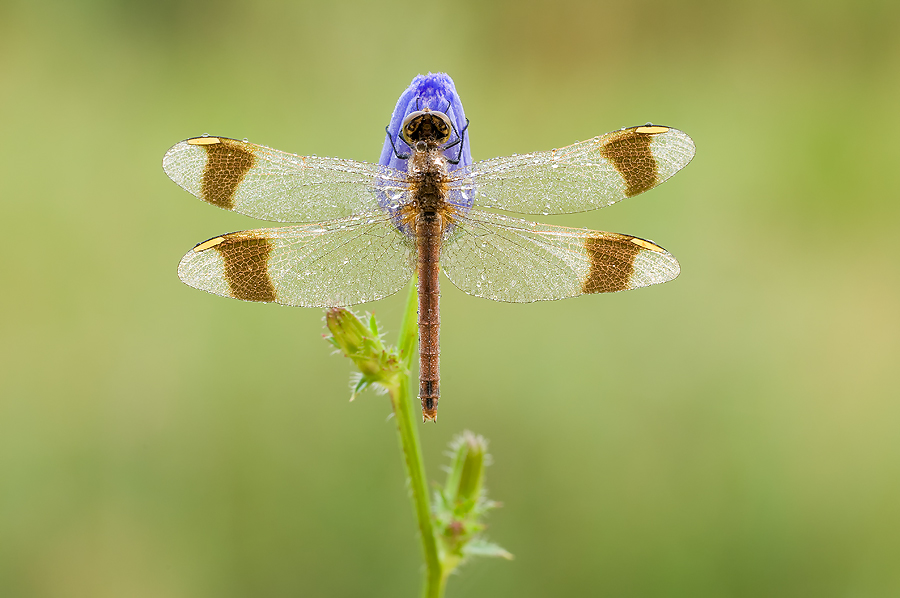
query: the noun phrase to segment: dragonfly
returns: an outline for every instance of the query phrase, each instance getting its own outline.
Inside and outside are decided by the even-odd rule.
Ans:
[[[162,168],[175,183],[211,205],[263,220],[300,224],[235,232],[217,236],[196,245],[181,259],[177,274],[187,285],[218,295],[248,301],[323,308],[355,305],[384,298],[402,289],[417,274],[420,383],[419,399],[425,421],[436,421],[439,398],[439,271],[464,293],[497,301],[524,303],[627,290],[670,281],[680,274],[679,262],[657,243],[634,236],[538,223],[507,214],[568,214],[605,207],[658,186],[690,162],[696,150],[690,136],[672,127],[649,124],[621,129],[558,149],[458,164],[466,129],[459,131],[445,112],[427,107],[407,114],[390,146],[396,157],[407,161],[407,170],[346,159],[297,155],[226,137],[204,136],[182,140],[166,152]]]

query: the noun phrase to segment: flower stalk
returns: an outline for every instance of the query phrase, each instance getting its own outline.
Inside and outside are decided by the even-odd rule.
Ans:
[[[416,424],[420,414],[418,405],[413,406],[410,396],[409,371],[417,340],[417,280],[414,276],[410,285],[409,296],[401,325],[398,342],[398,352],[403,365],[396,389],[389,391],[397,424],[400,443],[409,479],[410,494],[416,515],[425,561],[425,580],[423,595],[427,598],[440,598],[443,594],[446,582],[439,553],[433,520],[429,502],[424,462]]]
[[[398,429],[398,436],[409,482],[410,495],[414,508],[425,561],[425,580],[423,594],[424,598],[441,598],[447,580],[443,572],[429,499],[424,462],[416,424],[420,414],[418,406],[412,404],[409,391],[409,371],[417,340],[417,308],[416,277],[410,283],[409,297],[401,325],[397,348],[385,348],[375,319],[370,315],[367,327],[351,311],[341,308],[330,309],[326,314],[326,324],[331,334],[327,339],[353,361],[360,371],[352,396],[370,386],[387,392],[390,397]]]
[[[419,405],[412,402],[410,391],[410,368],[415,351],[417,338],[417,304],[416,277],[410,283],[409,297],[401,325],[397,348],[385,346],[375,318],[370,314],[365,322],[348,310],[341,308],[330,309],[326,314],[326,324],[332,335],[326,338],[359,368],[353,391],[353,397],[369,386],[386,393],[390,396],[409,482],[410,495],[415,512],[425,563],[423,594],[424,598],[442,598],[449,577],[457,567],[473,556],[490,556],[511,559],[512,555],[500,547],[480,538],[485,526],[482,522],[484,515],[499,504],[487,499],[484,487],[484,471],[490,461],[486,439],[467,431],[456,437],[450,444],[451,465],[444,486],[436,490],[433,506],[429,500],[425,469],[417,426],[420,415]]]

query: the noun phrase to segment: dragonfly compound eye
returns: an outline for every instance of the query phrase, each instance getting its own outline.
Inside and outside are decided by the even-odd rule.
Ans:
[[[449,141],[453,129],[449,117],[442,112],[427,110],[411,112],[404,120],[401,126],[401,139],[412,147],[417,141],[423,141],[440,145]]]

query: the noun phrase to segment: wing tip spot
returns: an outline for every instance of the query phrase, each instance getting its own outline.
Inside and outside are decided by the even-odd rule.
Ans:
[[[226,238],[224,236],[220,236],[208,240],[199,244],[193,248],[193,252],[197,253],[201,252],[216,246],[223,242]]]
[[[190,145],[197,145],[202,146],[213,145],[221,143],[220,139],[216,137],[200,137],[186,140],[186,143]]]
[[[668,132],[671,128],[664,126],[651,125],[647,125],[634,128],[635,133],[653,135],[660,134]]]
[[[651,242],[636,237],[629,240],[635,244],[644,249],[652,251],[659,253],[665,253],[665,250],[661,247]]]

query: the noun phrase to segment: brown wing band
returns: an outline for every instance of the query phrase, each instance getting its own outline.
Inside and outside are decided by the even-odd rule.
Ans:
[[[634,129],[628,129],[621,132],[605,143],[601,150],[601,155],[612,162],[618,172],[622,175],[626,182],[626,196],[630,197],[654,187],[658,181],[658,166],[650,147],[653,138],[652,134],[637,133]]]
[[[231,295],[235,298],[249,301],[272,302],[276,300],[276,292],[268,272],[268,261],[272,249],[269,240],[265,238],[230,237],[226,236],[223,241],[215,245],[214,249],[219,252],[224,261],[224,271]]]
[[[207,151],[207,161],[203,176],[201,187],[201,195],[204,200],[219,207],[233,210],[236,191],[246,174],[256,164],[256,157],[249,150],[237,141],[220,138],[220,142],[201,145]]]
[[[631,288],[631,280],[635,258],[642,250],[640,246],[629,241],[626,236],[622,239],[596,238],[588,238],[585,242],[585,248],[590,260],[590,270],[582,285],[582,292],[587,294],[622,291]]]

